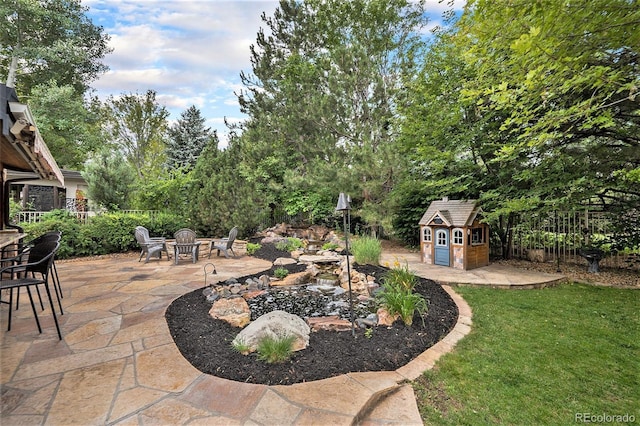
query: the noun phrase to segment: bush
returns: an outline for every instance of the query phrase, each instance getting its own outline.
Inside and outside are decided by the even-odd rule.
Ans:
[[[136,226],[145,226],[149,231],[151,236],[162,236],[170,238],[176,230],[187,226],[181,216],[169,214],[160,214],[153,218],[147,214],[113,213],[106,213],[93,217],[85,224],[81,224],[73,214],[63,210],[58,210],[45,214],[39,223],[21,223],[30,240],[50,231],[56,230],[62,232],[61,245],[57,255],[60,258],[109,254],[139,249],[134,233]]]
[[[295,336],[285,336],[287,337],[277,338],[266,337],[259,342],[257,349],[259,359],[267,362],[268,363],[278,363],[283,362],[289,359],[293,352],[293,344],[295,340]]]
[[[137,214],[111,213],[105,213],[92,218],[87,224],[82,227],[81,234],[81,250],[76,254],[93,255],[98,255],[112,253],[126,252],[138,247],[134,235],[135,227],[148,220],[148,216]]]
[[[353,254],[355,262],[361,265],[369,264],[374,265],[379,265],[379,262],[382,250],[380,241],[374,237],[361,237],[354,240],[351,245],[351,250]]]
[[[55,210],[42,216],[42,221],[35,223],[22,223],[21,226],[28,235],[28,239],[32,240],[50,231],[59,231],[63,234],[61,236],[60,247],[56,255],[60,259],[71,257],[75,255],[79,242],[79,237],[81,225],[76,216],[64,210]]]
[[[257,243],[247,243],[246,246],[246,251],[247,255],[252,255],[258,250],[262,247],[261,244]]]
[[[282,267],[279,267],[274,270],[274,274],[277,278],[282,279],[286,277],[289,273],[289,272],[286,268]]]
[[[384,277],[386,282],[388,282],[396,284],[407,290],[413,291],[418,282],[418,278],[410,271],[407,264],[400,266],[399,262],[395,262],[393,267],[386,272]]]
[[[339,248],[339,245],[335,243],[330,242],[326,242],[328,243],[323,244],[322,249],[325,250],[335,250]]]
[[[296,250],[300,248],[304,245],[301,239],[297,238],[288,237],[283,240],[277,242],[276,247],[278,250],[291,252]]]
[[[148,222],[148,226],[142,225],[148,228],[150,235],[154,237],[158,237],[173,238],[173,234],[180,229],[185,228],[191,228],[190,222],[181,215],[169,213],[159,213]]]

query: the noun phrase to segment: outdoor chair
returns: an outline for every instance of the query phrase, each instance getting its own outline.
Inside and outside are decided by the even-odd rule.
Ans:
[[[219,256],[221,251],[223,252],[226,258],[230,258],[228,253],[229,249],[233,254],[234,258],[236,255],[233,249],[233,244],[237,236],[238,231],[237,227],[233,227],[230,232],[228,238],[216,239],[211,239],[208,258],[210,258],[212,250],[217,250],[217,256]]]
[[[184,228],[174,232],[175,243],[171,243],[174,247],[174,252],[175,264],[178,264],[180,255],[190,255],[193,263],[197,262],[199,255],[199,249],[201,242],[196,240],[196,233],[190,229]]]
[[[159,237],[150,238],[149,232],[145,227],[139,226],[135,230],[135,236],[137,241],[140,246],[141,250],[139,261],[141,260],[143,255],[146,254],[145,264],[147,263],[152,256],[156,256],[160,259],[162,259],[162,252],[165,252],[167,256],[167,260],[170,260],[170,256],[167,249],[165,238]]]
[[[42,331],[31,291],[32,287],[38,288],[40,284],[44,285],[49,301],[59,339],[62,340],[61,333],[49,286],[49,279],[55,254],[59,247],[59,242],[51,241],[44,241],[30,248],[27,259],[27,263],[14,265],[0,269],[0,277],[4,273],[8,273],[13,278],[5,279],[0,279],[0,290],[9,289],[10,291],[8,325],[8,332],[11,328],[12,306],[13,289],[19,290],[24,287],[27,291],[32,309],[39,333],[42,333]]]
[[[1,267],[20,265],[24,263],[31,249],[35,246],[43,242],[54,242],[59,243],[61,239],[61,231],[50,231],[35,238],[22,247],[21,251],[15,250],[18,254],[11,257],[1,259]],[[64,297],[62,291],[60,282],[55,263],[55,255],[52,265],[52,280],[55,292],[62,315],[62,307],[60,299]],[[10,275],[10,278],[18,277],[22,273],[24,273],[24,267],[17,267],[5,272],[5,275]],[[36,289],[42,311],[44,307],[39,289],[36,285]],[[16,292],[16,300],[15,309],[19,310],[19,300],[20,292]],[[0,301],[3,303],[9,303],[5,301]],[[12,293],[12,288],[9,293]],[[13,294],[10,294],[11,299]]]

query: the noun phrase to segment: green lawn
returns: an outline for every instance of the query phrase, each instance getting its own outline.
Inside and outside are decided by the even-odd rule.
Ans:
[[[640,424],[640,291],[588,286],[580,284],[569,284],[542,290],[504,290],[473,288],[456,288],[473,309],[473,325],[471,333],[459,342],[454,351],[441,358],[434,369],[426,373],[414,383],[419,408],[425,424],[464,425],[499,424],[522,425],[542,424],[559,425],[580,423],[580,413],[588,413],[592,416],[626,415],[635,417],[635,424]]]

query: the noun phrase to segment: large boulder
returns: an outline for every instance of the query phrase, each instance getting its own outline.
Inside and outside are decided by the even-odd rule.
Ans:
[[[247,347],[249,352],[253,352],[257,350],[259,342],[265,338],[279,339],[294,336],[293,350],[298,351],[307,347],[309,343],[310,328],[303,319],[295,315],[280,310],[276,310],[263,315],[251,323],[240,332],[233,340],[233,345],[241,345]]]
[[[237,327],[243,327],[250,323],[251,313],[250,309],[244,298],[240,297],[236,297],[232,298],[224,298],[215,301],[209,312],[210,316],[215,319],[219,319],[227,322],[231,325]]]

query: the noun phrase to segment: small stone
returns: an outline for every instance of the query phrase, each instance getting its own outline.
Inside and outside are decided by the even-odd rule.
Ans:
[[[378,320],[378,325],[391,326],[396,320],[400,319],[400,315],[396,313],[393,317],[386,308],[380,308],[377,310]]]
[[[257,297],[262,295],[266,293],[266,291],[264,290],[250,290],[243,294],[242,297],[246,300],[250,300]]]
[[[211,303],[215,302],[216,300],[220,298],[220,294],[217,292],[212,292],[206,296],[206,300]]]
[[[297,263],[297,261],[295,259],[291,258],[277,258],[273,263],[274,266],[281,266],[293,264]]]
[[[240,297],[224,299],[216,300],[209,311],[210,316],[215,319],[219,319],[225,321],[231,325],[237,327],[243,327],[249,323],[251,314],[250,309],[246,301]]]
[[[346,320],[341,319],[336,315],[331,316],[317,317],[307,319],[307,322],[311,328],[312,331],[326,330],[335,331],[344,331],[351,330],[351,322]]]

